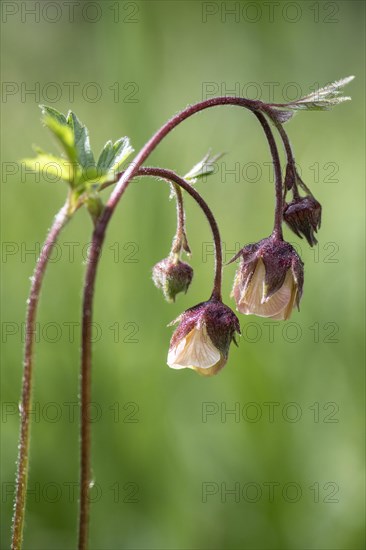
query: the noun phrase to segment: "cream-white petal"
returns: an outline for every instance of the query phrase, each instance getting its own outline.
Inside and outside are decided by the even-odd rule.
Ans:
[[[256,302],[260,303],[264,294],[265,267],[263,262],[260,258],[253,274],[250,282],[242,292],[240,298],[240,302],[252,303]]]
[[[173,348],[169,351],[167,363],[170,367],[175,369],[188,368],[211,368],[221,359],[221,355],[218,349],[213,344],[207,333],[206,327],[204,324],[199,327],[197,326]]]
[[[263,299],[264,285],[265,270],[263,262],[260,260],[257,265],[256,271],[250,284],[248,290],[243,298],[243,301],[238,304],[238,309],[241,313],[248,314],[253,314],[264,317],[269,317],[279,319],[284,319],[286,310],[293,295],[293,288],[294,282],[290,269],[286,275],[285,280],[281,288],[265,302],[261,303]]]
[[[170,349],[168,355],[167,359],[167,363],[170,368],[177,369],[182,369],[187,367],[185,365],[181,365],[177,363],[177,359],[181,354],[186,344],[186,338],[183,338],[174,348]]]

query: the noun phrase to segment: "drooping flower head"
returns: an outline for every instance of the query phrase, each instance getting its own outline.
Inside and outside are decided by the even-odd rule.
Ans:
[[[236,273],[232,294],[236,302],[238,311],[246,315],[251,314],[274,319],[287,320],[290,316],[294,306],[299,307],[303,285],[303,263],[293,247],[288,243],[271,236],[257,243],[245,246],[231,261],[241,257],[240,265]]]
[[[168,366],[174,369],[190,368],[205,376],[210,376],[218,373],[226,365],[231,342],[235,340],[235,334],[240,332],[240,326],[239,321],[233,311],[219,300],[210,300],[199,304],[187,310],[171,324],[180,322],[171,339],[167,362]]]
[[[311,194],[304,197],[295,197],[289,204],[285,203],[283,214],[283,217],[286,223],[297,236],[301,238],[305,236],[310,246],[317,244],[317,240],[314,235],[320,227],[321,223],[321,215],[322,209],[320,204]]]
[[[181,292],[186,293],[193,277],[193,270],[190,265],[173,256],[169,256],[156,264],[153,268],[153,272],[152,275],[154,284],[157,288],[162,289],[165,299],[169,302],[174,302],[177,294]]]

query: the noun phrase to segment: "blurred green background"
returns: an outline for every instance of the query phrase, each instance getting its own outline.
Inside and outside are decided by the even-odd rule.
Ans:
[[[346,91],[354,100],[327,113],[299,113],[287,126],[304,179],[324,207],[318,248],[310,249],[286,230],[286,237],[298,246],[305,264],[305,289],[300,311],[285,323],[240,316],[243,335],[220,376],[204,380],[191,371],[172,371],[165,365],[171,330],[165,326],[183,310],[209,297],[213,264],[210,230],[196,205],[187,197],[187,223],[195,277],[188,294],[169,306],[151,282],[151,267],[168,254],[175,227],[175,208],[166,185],[142,178],[129,188],[109,228],[97,282],[93,376],[93,476],[90,543],[92,549],[142,548],[147,549],[359,549],[364,547],[364,378],[363,370],[364,314],[363,276],[364,256],[364,2],[332,2],[41,2],[2,2],[2,276],[2,432],[1,479],[2,549],[9,546],[13,488],[19,421],[16,409],[20,394],[25,306],[36,252],[65,196],[67,187],[24,172],[13,163],[30,154],[33,142],[56,153],[57,147],[41,124],[38,103],[45,103],[65,112],[72,108],[88,127],[96,154],[107,140],[129,135],[136,150],[176,111],[209,95],[241,94],[283,102],[350,73],[358,76]],[[78,462],[79,322],[86,247],[90,240],[91,224],[84,210],[67,226],[46,277],[39,313],[29,487],[24,547],[28,549],[67,549],[76,547]],[[232,107],[209,110],[182,124],[153,154],[148,163],[186,172],[209,150],[227,152],[213,178],[197,186],[218,218],[227,261],[236,247],[266,237],[272,229],[273,187],[268,147],[257,121],[247,112]],[[229,297],[235,266],[225,267],[224,298],[233,307]]]

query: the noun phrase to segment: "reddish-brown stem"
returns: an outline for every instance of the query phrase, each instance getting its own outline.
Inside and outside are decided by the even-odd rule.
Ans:
[[[173,254],[179,254],[183,248],[187,253],[190,253],[185,227],[185,215],[183,198],[182,191],[179,185],[173,182],[173,186],[176,197],[177,219],[177,224],[176,233],[173,242],[171,252]]]
[[[263,114],[259,112],[255,112],[255,115],[260,122],[265,133],[268,141],[273,161],[275,185],[275,213],[273,235],[276,238],[282,240],[283,238],[282,228],[283,210],[282,180],[281,166],[277,146],[273,134],[269,125]]]
[[[297,176],[298,178],[296,167],[295,159],[290,142],[288,135],[283,126],[273,115],[273,112],[266,104],[263,109],[269,117],[275,126],[281,138],[286,155],[287,159],[287,163],[292,173],[292,188],[294,198],[298,198],[299,194],[297,182]],[[285,189],[285,195],[287,190]]]
[[[29,296],[26,320],[24,361],[21,400],[20,409],[21,421],[18,451],[15,499],[12,532],[12,550],[19,550],[22,544],[27,490],[27,485],[30,439],[30,416],[32,392],[33,353],[36,315],[42,283],[49,258],[60,232],[69,219],[67,202],[55,217],[53,225],[50,229],[37,262],[31,281],[31,287]]]

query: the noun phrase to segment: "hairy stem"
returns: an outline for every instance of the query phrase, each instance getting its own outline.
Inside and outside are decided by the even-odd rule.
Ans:
[[[181,189],[179,185],[173,182],[174,191],[176,195],[177,217],[177,225],[176,234],[174,238],[172,247],[171,252],[173,254],[179,254],[183,248],[187,253],[190,253],[185,227],[185,215],[184,208],[183,197]]]
[[[283,143],[287,158],[288,164],[290,164],[295,170],[295,160],[291,145],[287,134],[282,124],[275,119],[273,117],[272,119],[278,131]]]
[[[32,278],[30,293],[27,303],[28,305],[26,319],[25,345],[21,400],[20,409],[21,420],[18,451],[15,498],[12,531],[12,550],[19,550],[22,545],[27,489],[30,440],[30,415],[32,392],[33,352],[36,316],[43,279],[51,252],[62,229],[69,219],[68,210],[68,201],[56,215],[53,224],[48,233],[36,265]]]
[[[89,253],[85,278],[83,297],[82,332],[81,383],[81,467],[79,534],[79,550],[87,549],[89,516],[89,502],[88,497],[90,481],[90,427],[87,414],[90,400],[91,370],[91,326],[93,315],[93,300],[98,263],[100,258],[101,250],[109,222],[114,210],[127,188],[132,178],[136,176],[143,163],[165,136],[182,122],[191,116],[208,108],[221,105],[232,105],[246,108],[255,113],[264,109],[265,104],[259,101],[255,101],[243,98],[231,97],[217,97],[189,106],[166,122],[152,137],[139,152],[133,161],[122,175],[113,191],[101,216],[94,230],[91,247]]]
[[[281,166],[277,146],[273,134],[269,125],[263,114],[256,111],[255,115],[259,120],[266,135],[269,145],[273,161],[275,185],[275,211],[273,235],[277,238],[281,240],[283,239],[282,227],[283,211],[282,179]]]
[[[297,173],[295,159],[288,135],[283,126],[273,115],[271,109],[268,109],[268,106],[265,106],[263,110],[265,111],[277,129],[282,141],[285,153],[286,153],[288,169],[290,170],[290,179],[291,187],[288,188],[292,190],[294,198],[298,198],[299,194],[297,182],[298,175]],[[287,190],[285,189],[285,195]]]

